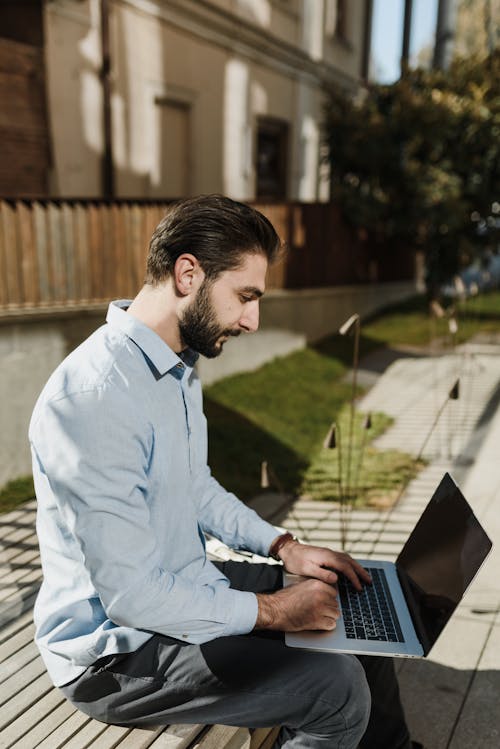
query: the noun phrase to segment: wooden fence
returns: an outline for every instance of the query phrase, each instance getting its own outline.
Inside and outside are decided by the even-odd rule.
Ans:
[[[72,200],[7,200],[0,200],[0,315],[72,306],[80,308],[106,302],[110,299],[133,297],[142,284],[148,247],[152,232],[170,206],[167,202]],[[268,279],[269,288],[298,288],[369,282],[375,280],[405,280],[413,276],[413,258],[411,254],[382,264],[373,251],[343,224],[335,208],[326,204],[288,204],[256,205],[272,222],[289,249],[283,261],[271,269]]]

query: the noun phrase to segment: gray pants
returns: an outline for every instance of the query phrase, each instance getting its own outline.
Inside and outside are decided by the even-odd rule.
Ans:
[[[385,658],[358,658],[349,655],[317,653],[287,648],[280,633],[262,632],[216,639],[203,645],[194,645],[156,634],[136,652],[107,657],[99,660],[74,681],[61,688],[66,697],[84,713],[108,723],[133,726],[178,723],[200,723],[255,727],[282,725],[275,747],[290,749],[354,749],[359,745],[367,749],[407,749],[410,745],[392,662]],[[271,592],[281,586],[281,567],[233,562],[218,565],[229,578],[233,588],[258,592]]]

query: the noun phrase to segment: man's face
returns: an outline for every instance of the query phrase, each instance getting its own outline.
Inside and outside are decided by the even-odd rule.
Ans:
[[[217,357],[222,351],[223,346],[230,336],[237,336],[242,332],[252,332],[257,330],[259,322],[259,300],[264,292],[267,267],[267,259],[260,253],[244,255],[244,261],[239,268],[223,272],[214,282],[204,279],[193,301],[185,310],[179,322],[179,328],[183,343],[207,358]]]

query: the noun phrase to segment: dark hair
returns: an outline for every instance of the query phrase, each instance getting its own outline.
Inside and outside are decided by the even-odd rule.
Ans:
[[[246,253],[263,253],[270,263],[276,260],[280,252],[281,242],[274,228],[268,219],[257,210],[223,196],[215,194],[200,196],[181,201],[173,205],[154,231],[149,249],[145,282],[154,285],[172,274],[176,259],[185,252],[193,254],[198,260],[208,279],[213,280],[221,273],[238,267]]]

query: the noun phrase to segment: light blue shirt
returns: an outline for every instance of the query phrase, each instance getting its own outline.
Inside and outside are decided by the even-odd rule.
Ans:
[[[247,633],[253,629],[257,615],[256,595],[231,589],[228,581],[206,557],[203,530],[232,546],[265,555],[278,531],[219,485],[207,467],[207,434],[200,382],[193,368],[197,356],[190,351],[178,357],[155,332],[124,311],[130,301],[111,303],[106,323],[66,358],[49,379],[35,407],[30,426],[35,486],[38,503],[37,527],[44,578],[35,606],[36,641],[54,684],[69,683],[103,655],[135,651],[156,632],[192,643],[202,643],[221,636]]]

